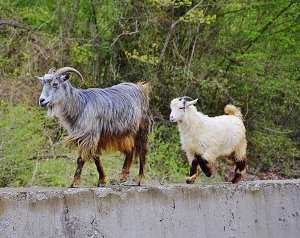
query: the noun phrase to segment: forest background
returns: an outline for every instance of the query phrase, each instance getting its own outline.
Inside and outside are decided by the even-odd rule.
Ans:
[[[106,87],[122,82],[152,81],[151,106],[155,122],[150,138],[146,175],[148,182],[183,182],[188,170],[185,154],[180,151],[179,136],[175,125],[168,122],[170,99],[185,95],[199,99],[198,110],[211,116],[223,114],[223,107],[230,102],[242,109],[249,143],[248,150],[248,179],[300,178],[300,27],[300,3],[295,0],[124,0],[35,0],[0,0],[0,186],[69,186],[75,167],[75,154],[63,145],[64,131],[55,120],[44,117],[46,112],[38,107],[38,100],[42,85],[34,77],[43,75],[52,67],[73,66],[86,77],[83,84],[75,76],[71,80],[76,87]],[[123,160],[122,156],[116,153],[103,155],[104,165],[112,181],[117,179]],[[84,170],[83,185],[97,184],[97,170],[91,162]],[[216,166],[217,172],[213,179],[208,180],[203,175],[200,181],[224,181],[230,167],[221,161]],[[131,174],[133,178],[137,173],[136,163]]]

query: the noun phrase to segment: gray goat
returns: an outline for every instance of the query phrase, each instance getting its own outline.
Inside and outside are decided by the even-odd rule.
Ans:
[[[39,101],[40,106],[48,108],[48,115],[57,118],[62,126],[68,131],[68,136],[66,140],[69,145],[75,145],[78,149],[77,167],[71,187],[79,186],[81,172],[84,165],[85,161],[92,159],[95,163],[99,174],[99,179],[98,186],[107,182],[103,166],[99,156],[102,151],[111,150],[119,151],[125,154],[125,159],[121,175],[121,180],[126,181],[128,177],[130,168],[134,157],[138,155],[140,163],[138,185],[144,177],[144,167],[146,158],[147,148],[148,133],[151,126],[151,117],[149,109],[149,83],[123,83],[107,88],[97,88],[81,89],[73,87],[68,79],[70,73],[75,73],[83,80],[81,73],[72,67],[64,67],[57,70],[51,69],[42,77],[38,77],[41,81],[43,85],[43,89]]]

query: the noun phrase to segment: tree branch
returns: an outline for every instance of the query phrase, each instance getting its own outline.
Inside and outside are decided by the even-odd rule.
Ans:
[[[70,38],[70,35],[74,32],[74,28],[76,20],[77,15],[79,10],[80,4],[80,0],[75,0],[73,4],[72,11],[69,19],[68,26],[68,34]]]
[[[41,160],[56,159],[62,159],[71,160],[75,159],[70,156],[66,154],[44,154],[46,155],[35,156],[31,156],[33,157],[29,158],[29,160]]]
[[[196,46],[197,41],[199,36],[200,25],[198,25],[197,32],[196,31],[196,36],[195,36],[193,45],[192,50],[188,64],[188,68],[190,68],[194,53]]]
[[[7,25],[15,27],[24,29],[29,31],[32,30],[30,27],[24,24],[12,19],[0,19],[0,27]]]
[[[135,31],[131,32],[123,32],[116,37],[113,41],[110,46],[112,48],[115,44],[121,37],[126,35],[126,36],[135,34],[139,33],[137,21],[135,23]]]
[[[160,57],[160,62],[164,56],[166,50],[172,34],[177,24],[180,22],[181,18],[185,16],[189,13],[194,10],[202,4],[203,0],[199,2],[196,5],[191,8],[182,16],[181,17],[171,24],[169,32],[164,43],[163,49],[161,50]]]

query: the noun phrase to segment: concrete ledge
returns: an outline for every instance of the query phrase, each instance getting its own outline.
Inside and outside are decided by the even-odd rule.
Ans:
[[[300,237],[300,180],[287,180],[283,181],[265,181],[245,182],[238,185],[227,184],[199,185],[180,185],[149,187],[123,187],[117,186],[102,188],[61,189],[57,188],[0,188],[0,238],[13,238],[72,237],[76,238],[87,237],[142,238],[178,237],[183,238],[194,237],[217,238],[230,237],[242,238],[247,237],[256,238],[260,237],[293,238]]]

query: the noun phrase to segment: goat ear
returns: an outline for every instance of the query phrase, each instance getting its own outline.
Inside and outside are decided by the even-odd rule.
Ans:
[[[48,72],[48,74],[54,74],[56,70],[55,68],[50,68]]]
[[[186,105],[187,107],[193,105],[197,103],[198,99],[199,98],[195,99],[196,100],[186,102]]]
[[[69,79],[70,75],[68,74],[64,74],[59,78],[64,81],[65,81]]]

